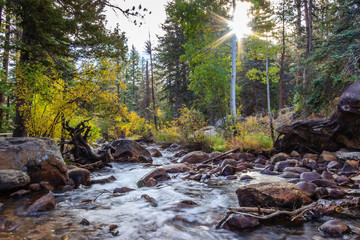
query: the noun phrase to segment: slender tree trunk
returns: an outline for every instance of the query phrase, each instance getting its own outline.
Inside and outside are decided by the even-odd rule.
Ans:
[[[310,57],[312,53],[312,47],[313,49],[312,42],[313,38],[312,29],[312,23],[313,19],[312,14],[313,4],[313,0],[309,0],[308,14],[309,30],[309,35],[308,42],[309,40],[308,47],[308,52]]]
[[[146,87],[145,102],[146,111],[147,115],[147,119],[150,120],[150,108],[149,110],[150,106],[150,85],[149,74],[148,61],[146,61],[146,75],[145,79],[146,83]]]
[[[310,40],[309,42],[310,34],[309,18],[309,14],[308,1],[306,0],[302,1],[304,2],[305,21],[306,31],[306,58],[310,57],[309,56],[309,46]]]
[[[151,90],[153,110],[153,116],[154,120],[155,128],[157,128],[157,121],[156,110],[155,93],[154,81],[153,72],[153,64],[152,51],[152,47],[150,39],[149,41],[150,45],[149,52],[150,56],[151,78]]]
[[[26,72],[30,70],[26,68],[30,67],[29,66],[30,58],[30,54],[27,48],[31,47],[31,39],[29,30],[24,26],[22,34],[22,42],[23,46],[20,55],[19,69],[17,78],[15,95],[16,103],[15,126],[13,134],[14,137],[26,137],[28,134],[28,123],[30,116],[31,103],[29,99],[29,84],[26,78],[28,77]]]
[[[301,19],[301,0],[296,0],[297,18],[297,69],[296,86],[297,86],[300,84],[301,80],[301,56],[300,52],[301,46],[301,36],[302,32]]]
[[[282,49],[280,66],[280,70],[279,89],[279,109],[281,109],[284,107],[283,96],[283,91],[284,77],[285,59],[285,47],[286,49],[285,42],[285,8],[285,1],[283,1],[282,22]]]
[[[267,90],[267,101],[268,113],[270,122],[270,126],[271,136],[273,141],[275,140],[274,137],[274,131],[272,117],[271,109],[270,98],[270,90],[269,73],[269,67],[268,50],[268,39],[266,38],[267,49],[266,50],[266,72]]]
[[[175,116],[178,113],[180,98],[179,94],[181,90],[180,91],[180,86],[179,82],[181,78],[180,62],[178,58],[176,61],[176,70],[175,87],[175,101],[174,110]]]
[[[236,98],[235,94],[236,76],[236,36],[234,33],[231,39],[231,64],[232,62],[231,75],[230,94],[230,106],[231,114],[236,120],[236,114],[237,116],[236,109]],[[236,7],[236,2],[237,1],[233,0],[233,19]]]

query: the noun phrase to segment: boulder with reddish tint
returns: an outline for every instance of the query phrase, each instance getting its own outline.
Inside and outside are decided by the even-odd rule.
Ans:
[[[120,140],[116,140],[111,143],[112,148],[116,150],[113,154],[114,160],[116,162],[129,162],[140,163],[138,162],[145,163],[152,163],[153,160],[152,160],[150,152],[138,143],[135,141],[127,139],[118,139]]]
[[[195,152],[191,152],[182,157],[179,161],[181,163],[190,163],[192,164],[201,163],[209,159],[209,155],[207,153],[199,151],[193,151]]]
[[[49,192],[49,193],[36,200],[33,204],[29,207],[23,212],[19,214],[22,216],[26,216],[28,215],[40,211],[38,212],[45,211],[50,211],[56,208],[56,201],[53,193],[51,192]]]
[[[69,179],[70,179],[72,184],[75,189],[79,187],[81,184],[84,185],[89,185],[90,183],[90,171],[86,170],[88,169],[80,168],[75,168],[68,171]]]
[[[350,229],[345,223],[340,220],[330,220],[326,222],[319,227],[319,230],[332,237],[340,237],[345,233],[349,231],[350,231]]]
[[[320,161],[322,162],[326,162],[337,161],[337,156],[336,158],[335,154],[329,153],[331,152],[323,151],[319,158]]]
[[[150,151],[151,157],[161,157],[162,155],[162,154],[158,149],[154,148],[152,148],[148,149],[149,153]]]
[[[32,183],[43,181],[47,181],[55,187],[66,185],[68,181],[67,169],[59,149],[55,142],[51,139],[45,138],[30,138],[22,137],[20,138],[0,138],[0,169],[4,169],[23,170],[27,172],[30,177]]]
[[[1,170],[0,171],[0,192],[5,192],[20,188],[25,186],[29,184],[30,182],[30,178],[26,172],[10,169],[3,169]]]
[[[162,166],[165,171],[169,173],[178,173],[182,172],[181,173],[185,172],[190,171],[190,169],[186,164],[182,163],[173,163],[175,164],[170,164]]]
[[[162,168],[159,168],[155,169],[143,177],[137,182],[137,185],[140,189],[140,187],[148,187],[155,186],[151,183],[154,181],[150,179],[152,179],[156,180],[158,182],[163,181],[170,180],[170,177],[166,171]]]
[[[248,216],[246,216],[238,214],[239,215],[234,215],[227,220],[224,225],[224,228],[231,229],[229,230],[235,231],[244,229],[248,228],[252,228],[258,225],[259,225],[259,223],[258,219]]]
[[[311,199],[300,191],[298,187],[294,184],[285,182],[276,182],[274,183],[267,183],[253,184],[241,187],[235,191],[237,195],[239,204],[242,207],[277,207],[290,208],[292,209],[301,207],[302,205],[310,203]]]

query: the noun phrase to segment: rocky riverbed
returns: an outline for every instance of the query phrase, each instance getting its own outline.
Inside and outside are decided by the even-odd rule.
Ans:
[[[288,155],[284,153],[271,156],[235,152],[223,156],[219,153],[187,152],[174,145],[164,150],[157,145],[145,145],[153,157],[153,163],[111,163],[109,167],[94,172],[77,181],[85,184],[76,189],[53,190],[45,181],[35,186],[28,185],[19,192],[10,197],[10,193],[2,194],[0,198],[0,239],[7,239],[324,239],[340,237],[346,239],[358,239],[360,225],[359,196],[360,196],[358,172],[359,168],[357,154],[345,152],[301,155],[295,152]],[[263,210],[276,209],[290,212],[316,202],[322,204],[292,220],[287,216],[281,215],[265,220],[236,213],[231,213],[225,218],[231,207],[255,207]],[[268,214],[259,210],[254,214],[264,216]]]

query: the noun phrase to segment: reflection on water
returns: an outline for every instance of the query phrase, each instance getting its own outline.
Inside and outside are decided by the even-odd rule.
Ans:
[[[107,168],[93,174],[92,178],[104,178],[112,175],[116,177],[117,181],[102,185],[98,184],[90,187],[83,187],[74,191],[56,195],[57,203],[57,208],[51,212],[29,217],[18,217],[14,214],[16,209],[27,204],[31,199],[12,201],[4,198],[0,199],[5,205],[1,213],[8,221],[12,221],[19,225],[14,232],[0,233],[0,239],[68,239],[109,239],[256,239],[324,239],[316,229],[322,222],[307,223],[295,226],[271,225],[263,225],[253,230],[236,233],[221,229],[216,231],[215,226],[226,212],[226,207],[237,206],[235,191],[239,186],[251,183],[278,181],[285,181],[275,176],[262,175],[257,172],[245,173],[255,178],[251,181],[227,180],[222,177],[217,178],[213,177],[207,182],[199,182],[188,180],[182,180],[182,174],[171,174],[172,179],[151,188],[137,188],[136,183],[139,179],[156,167],[149,167],[145,168],[138,164],[124,164],[112,163],[113,168]],[[154,164],[165,164],[170,163],[169,157],[174,154],[164,150],[162,158],[155,158]],[[113,190],[119,187],[125,187],[137,189],[125,194],[113,194]],[[158,207],[153,206],[141,197],[144,193],[155,199]],[[176,206],[181,200],[190,200],[198,204],[190,206]],[[79,225],[84,217],[90,222],[89,226]],[[109,226],[114,224],[118,226],[110,233]]]

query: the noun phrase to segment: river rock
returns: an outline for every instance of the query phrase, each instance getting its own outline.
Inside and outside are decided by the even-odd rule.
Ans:
[[[311,181],[311,182],[315,184],[319,187],[336,187],[336,186],[335,182],[329,180],[323,179],[318,179]]]
[[[235,215],[234,215],[227,220],[224,225],[224,228],[227,228],[233,231],[241,230],[244,229],[248,228],[252,228],[258,225],[259,225],[259,220],[255,218],[248,216],[246,216],[239,214]]]
[[[318,179],[320,179],[321,176],[316,172],[303,172],[302,174],[301,172],[300,178],[305,181],[312,181]]]
[[[150,179],[154,179],[159,182],[159,181],[163,181],[170,180],[170,177],[166,171],[162,168],[158,168],[151,171],[151,172],[147,174],[143,177],[137,182],[137,186],[140,188],[141,187],[148,187],[152,186]]]
[[[0,192],[4,192],[23,187],[29,184],[30,182],[30,178],[27,173],[22,171],[10,169],[3,169],[1,170],[0,171]]]
[[[55,142],[51,139],[47,138],[32,138],[22,137],[20,138],[0,138],[0,169],[9,169],[26,171],[30,177],[32,183],[43,181],[47,181],[56,188],[67,184],[68,182],[67,168],[59,149]]]
[[[261,170],[260,173],[266,175],[279,175],[279,174],[273,171],[268,169],[263,169],[265,170]]]
[[[228,164],[229,165],[224,166],[221,171],[221,175],[225,176],[232,175],[235,171],[234,167]]]
[[[34,184],[30,184],[28,187],[31,191],[36,192],[43,190],[42,189],[41,185],[38,183],[32,183]]]
[[[297,151],[293,151],[290,153],[290,157],[299,158],[301,158],[301,156]]]
[[[318,158],[319,157],[318,154],[307,153],[302,157],[305,159],[310,159],[316,161]]]
[[[274,183],[265,183],[253,184],[241,187],[235,191],[237,195],[239,204],[242,207],[278,207],[291,208],[291,209],[300,207],[304,204],[310,203],[311,199],[300,191],[298,187],[294,184],[285,182],[276,182]]]
[[[328,171],[335,170],[337,170],[341,168],[341,164],[337,161],[332,161],[328,163],[327,167]]]
[[[292,172],[300,174],[306,172],[310,172],[310,170],[306,168],[300,167],[286,167],[284,170],[284,172]]]
[[[260,156],[256,158],[254,162],[254,163],[259,164],[265,165],[267,162],[266,158],[262,156]]]
[[[334,179],[334,178],[332,174],[326,171],[323,171],[321,175],[322,178],[328,180],[333,181]]]
[[[209,155],[207,153],[200,151],[193,151],[195,152],[191,152],[182,157],[179,161],[181,163],[190,163],[192,164],[201,163],[209,159]]]
[[[227,165],[232,165],[230,166],[236,167],[239,162],[233,159],[224,159],[224,161],[223,159],[219,165],[221,167],[223,167]]]
[[[345,176],[344,176],[339,175],[334,178],[334,179],[336,183],[340,184],[344,185],[342,184],[347,184],[351,182],[351,179]]]
[[[309,182],[303,181],[301,182],[300,182],[296,184],[300,191],[307,195],[307,196],[311,198],[315,196],[315,189],[318,187],[314,184]]]
[[[145,163],[152,163],[153,160],[152,160],[150,152],[138,143],[135,141],[127,139],[120,139],[112,142],[111,145],[115,150],[113,154],[114,160],[116,162],[131,162],[140,163],[138,162]]]
[[[10,195],[9,197],[14,199],[18,199],[24,197],[24,196],[29,194],[33,191],[30,190],[23,189],[19,190],[11,194]]]
[[[329,196],[330,198],[335,199],[341,199],[345,197],[346,193],[346,191],[338,189],[330,189],[328,190]]]
[[[81,184],[84,185],[89,185],[90,183],[90,171],[86,169],[82,168],[75,168],[68,171],[69,179],[70,179],[72,184],[69,185],[73,185],[75,189],[79,187]]]
[[[319,227],[319,230],[331,236],[332,237],[340,237],[345,233],[349,231],[350,231],[350,229],[345,223],[340,220],[330,220],[326,222]]]
[[[337,156],[336,158],[335,154],[325,151],[323,151],[319,158],[319,161],[322,162],[326,162],[337,161]]]
[[[240,177],[240,180],[243,181],[247,180],[251,180],[254,178],[248,175],[244,175]]]
[[[300,174],[299,173],[291,172],[283,172],[283,173],[279,175],[279,177],[286,178],[300,178]]]
[[[336,153],[336,157],[340,160],[353,160],[360,161],[360,152],[342,152],[340,151]]]
[[[301,161],[302,166],[307,167],[311,169],[316,169],[317,165],[317,162],[315,160],[311,159],[308,159],[306,158]]]
[[[328,195],[328,190],[327,192],[326,188],[322,187],[317,187],[315,190],[315,195],[317,199],[324,198],[322,197],[327,197]]]
[[[359,165],[359,163],[357,161],[353,160],[346,160],[344,164],[342,169],[339,172],[339,174],[350,175],[350,174],[354,174],[358,173]]]
[[[244,152],[240,152],[242,153],[239,153],[238,158],[238,160],[243,161],[245,161],[252,162],[256,160],[256,158],[253,154]]]
[[[27,208],[24,212],[20,213],[21,216],[26,216],[33,213],[40,211],[50,211],[56,208],[56,201],[53,193],[51,192],[49,192],[49,193],[36,200],[31,206]]]
[[[115,188],[113,191],[113,193],[125,193],[136,190],[131,188],[126,187],[122,187],[120,188]]]
[[[185,172],[190,171],[190,169],[186,164],[182,163],[176,163],[172,164],[164,165],[163,168],[166,172],[171,173],[178,173],[182,172],[181,173]]]
[[[281,172],[287,167],[295,167],[298,163],[299,165],[299,161],[294,159],[288,159],[290,160],[281,161],[277,162],[274,167],[274,170],[277,171]]]
[[[271,164],[274,164],[280,161],[284,161],[290,158],[290,156],[285,153],[280,153],[273,155],[270,160]]]
[[[150,151],[151,157],[161,157],[162,155],[162,154],[158,149],[154,148],[152,148],[148,149],[149,153]]]

